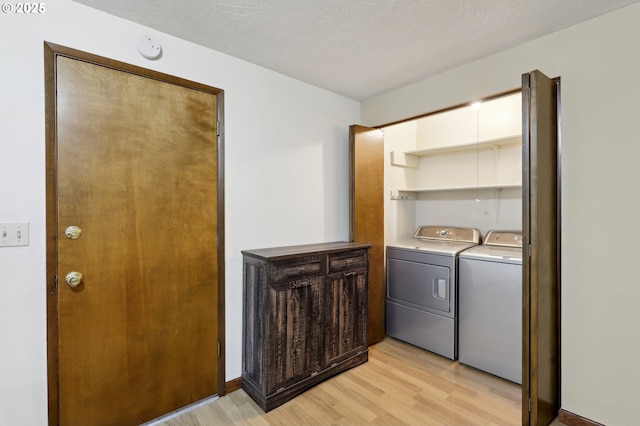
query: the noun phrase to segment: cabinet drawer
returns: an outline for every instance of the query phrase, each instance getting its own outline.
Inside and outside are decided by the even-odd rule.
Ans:
[[[312,275],[319,275],[324,274],[323,267],[322,256],[316,257],[307,257],[303,258],[278,262],[274,262],[272,276],[274,281],[278,282],[282,280],[287,280]]]
[[[337,253],[329,255],[329,271],[330,273],[354,269],[362,267],[366,267],[368,258],[366,249],[341,253]]]

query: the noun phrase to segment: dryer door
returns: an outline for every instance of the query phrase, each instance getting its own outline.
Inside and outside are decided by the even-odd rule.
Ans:
[[[389,298],[405,304],[409,304],[421,309],[426,309],[439,313],[451,313],[451,272],[448,267],[390,258],[388,262],[388,285],[387,294]]]

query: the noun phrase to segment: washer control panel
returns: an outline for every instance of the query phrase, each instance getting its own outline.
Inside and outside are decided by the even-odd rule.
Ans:
[[[440,226],[432,226],[422,225],[417,228],[414,238],[424,240],[436,240],[456,242],[469,242],[478,244],[480,241],[480,233],[477,229],[473,228],[448,227]]]
[[[522,232],[518,231],[489,231],[485,237],[484,245],[493,246],[516,247],[522,247],[523,241]]]

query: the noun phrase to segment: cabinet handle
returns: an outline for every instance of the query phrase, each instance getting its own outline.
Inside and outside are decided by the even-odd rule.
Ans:
[[[354,271],[351,272],[348,272],[344,273],[344,277],[347,278],[355,276],[358,273]]]

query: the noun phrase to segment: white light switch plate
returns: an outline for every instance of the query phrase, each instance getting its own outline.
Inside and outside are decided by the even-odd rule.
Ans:
[[[25,246],[29,246],[29,222],[0,222],[0,247]]]

